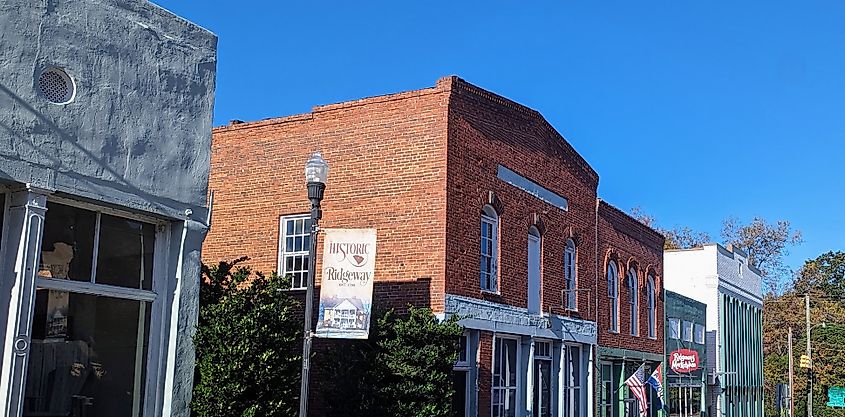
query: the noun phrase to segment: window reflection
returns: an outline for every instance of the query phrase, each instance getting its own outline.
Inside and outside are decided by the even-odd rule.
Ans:
[[[95,232],[96,216],[95,212],[55,203],[48,203],[45,221],[38,275],[43,278],[56,278],[80,281],[91,281],[91,275]]]
[[[37,292],[25,394],[24,416],[85,416],[89,417],[140,416],[143,405],[146,355],[149,332],[150,304],[145,302],[82,294],[39,288]]]
[[[132,288],[151,289],[152,269],[155,234],[153,225],[103,214],[100,223],[100,227],[96,282],[100,284],[106,284]]]

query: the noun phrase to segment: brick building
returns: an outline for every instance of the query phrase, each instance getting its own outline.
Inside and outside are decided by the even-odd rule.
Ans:
[[[248,255],[255,270],[276,271],[293,276],[293,287],[302,287],[308,254],[304,239],[308,202],[301,169],[311,152],[319,149],[332,167],[323,204],[322,227],[378,228],[378,248],[374,303],[400,306],[409,303],[428,306],[441,315],[461,314],[466,331],[462,359],[455,367],[455,384],[467,416],[592,416],[596,401],[597,344],[606,338],[613,347],[659,356],[663,353],[661,328],[653,338],[610,335],[596,330],[596,312],[607,305],[605,278],[609,256],[641,270],[637,286],[646,297],[646,276],[653,276],[655,295],[662,292],[662,237],[597,199],[598,175],[538,112],[453,77],[445,77],[432,88],[315,107],[311,113],[216,128],[213,135],[211,189],[215,191],[215,223],[205,242],[204,258],[210,262]],[[662,319],[662,299],[657,295],[653,315]],[[646,330],[648,313],[642,312],[642,328]]]
[[[598,230],[600,271],[603,278],[598,280],[597,302],[598,306],[598,380],[600,384],[598,395],[599,410],[596,415],[604,417],[633,416],[638,415],[637,404],[629,389],[620,389],[626,380],[641,364],[646,363],[646,375],[652,372],[663,360],[664,329],[662,324],[664,319],[662,271],[664,238],[656,232],[607,203],[600,201],[598,205]],[[656,407],[649,407],[649,415],[656,415]]]

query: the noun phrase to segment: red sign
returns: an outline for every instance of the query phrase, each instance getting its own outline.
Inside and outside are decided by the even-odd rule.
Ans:
[[[672,370],[677,373],[689,373],[699,369],[699,359],[698,352],[694,350],[684,349],[680,349],[670,353],[670,366]]]

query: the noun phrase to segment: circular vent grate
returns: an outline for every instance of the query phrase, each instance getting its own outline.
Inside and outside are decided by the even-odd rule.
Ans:
[[[39,77],[38,82],[38,88],[42,95],[50,102],[56,104],[64,104],[68,103],[73,99],[75,91],[75,87],[73,82],[66,72],[58,68],[50,68],[43,71]]]

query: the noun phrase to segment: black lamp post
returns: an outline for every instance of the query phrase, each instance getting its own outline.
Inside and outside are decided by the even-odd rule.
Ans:
[[[312,329],[312,317],[317,245],[318,223],[322,216],[321,203],[324,193],[329,168],[327,163],[322,157],[320,152],[314,152],[305,165],[305,172],[308,194],[311,205],[310,217],[311,223],[308,273],[306,285],[306,296],[304,322],[302,371],[299,417],[307,417],[309,385],[311,347],[313,334]]]

